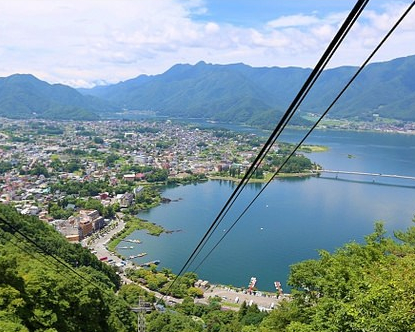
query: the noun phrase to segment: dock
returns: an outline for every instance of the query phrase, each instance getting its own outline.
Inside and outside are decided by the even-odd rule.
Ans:
[[[136,255],[130,255],[128,258],[129,260],[142,257],[148,254],[144,252]]]
[[[120,241],[126,242],[140,244],[141,242],[140,240],[136,239],[123,239]]]

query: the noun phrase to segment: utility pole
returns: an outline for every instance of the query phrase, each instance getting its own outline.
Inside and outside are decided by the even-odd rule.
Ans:
[[[143,296],[139,296],[138,306],[130,309],[132,310],[132,311],[137,313],[138,332],[144,332],[146,331],[146,327],[145,312],[149,310],[151,311],[151,307],[149,303],[144,301],[144,297]]]

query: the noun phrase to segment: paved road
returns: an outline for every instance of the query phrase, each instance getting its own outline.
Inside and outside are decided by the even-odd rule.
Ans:
[[[99,259],[106,256],[108,260],[112,260],[116,263],[120,263],[122,261],[119,257],[112,253],[107,250],[106,245],[114,235],[124,229],[125,223],[121,217],[119,219],[117,216],[117,221],[114,222],[118,224],[114,228],[109,230],[100,237],[92,242],[88,246],[91,250],[95,251],[95,254]],[[85,243],[89,240],[85,238],[84,243]]]

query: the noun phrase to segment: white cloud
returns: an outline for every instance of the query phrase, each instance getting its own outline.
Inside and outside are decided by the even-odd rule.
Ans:
[[[300,15],[296,15],[284,16],[274,20],[267,23],[268,26],[272,28],[296,27],[303,26],[307,26],[319,23],[320,21],[317,17],[313,16],[306,16],[308,15],[298,14]]]
[[[211,14],[208,22],[199,20],[197,16],[207,12],[208,8],[203,0],[35,0],[0,1],[1,18],[0,23],[0,76],[5,76],[18,72],[32,73],[44,80],[69,84],[73,86],[90,86],[99,82],[113,83],[143,74],[159,74],[176,63],[195,63],[201,60],[214,63],[229,63],[242,62],[255,66],[313,66],[316,62],[348,13],[332,13],[321,17],[317,11],[310,15],[301,14],[278,17],[270,21],[250,27],[243,27],[217,21]],[[378,41],[403,9],[402,2],[392,1],[381,10],[368,9],[334,61],[331,65],[352,64],[357,65]],[[412,13],[377,58],[383,60],[415,53],[415,18]]]

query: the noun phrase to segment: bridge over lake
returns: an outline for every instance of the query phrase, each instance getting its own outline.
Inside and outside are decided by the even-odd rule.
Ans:
[[[362,176],[383,177],[399,179],[404,179],[415,180],[414,176],[399,175],[391,174],[376,173],[364,172],[350,171],[334,170],[328,170],[324,169],[322,170],[312,171],[315,173],[330,173],[338,175],[339,174],[359,175]]]

